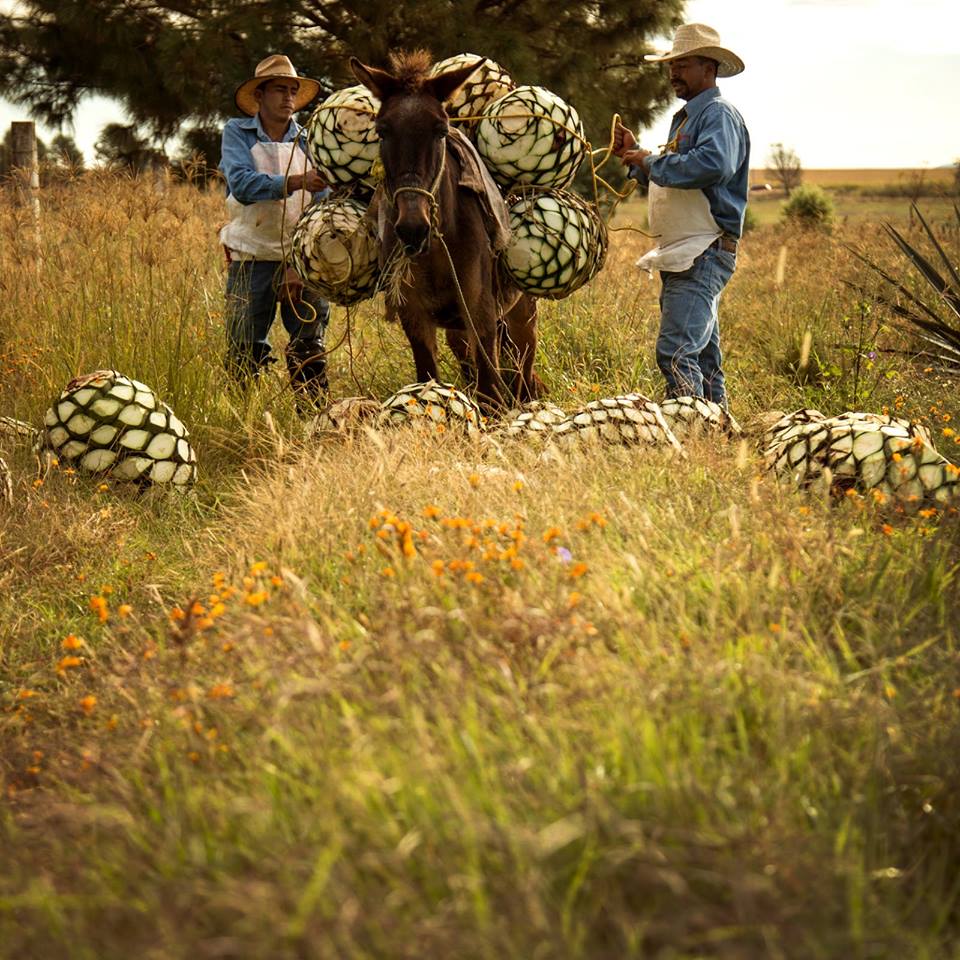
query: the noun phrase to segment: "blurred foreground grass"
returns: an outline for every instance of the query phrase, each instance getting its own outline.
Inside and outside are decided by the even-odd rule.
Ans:
[[[954,957],[958,930],[960,838],[960,525],[955,515],[902,518],[855,497],[835,506],[774,485],[747,443],[692,441],[685,462],[620,448],[544,456],[533,448],[397,434],[307,443],[278,374],[242,407],[230,401],[221,370],[221,276],[213,234],[219,199],[105,178],[47,197],[40,270],[15,209],[1,210],[0,413],[35,421],[70,376],[108,365],[150,383],[190,427],[202,471],[195,497],[139,496],[54,470],[41,482],[28,449],[5,440],[2,452],[16,474],[16,505],[0,517],[0,955],[51,957]],[[957,388],[900,353],[909,343],[841,284],[858,273],[840,238],[893,263],[871,224],[849,224],[833,237],[764,226],[749,236],[721,308],[733,411],[744,423],[764,408],[878,409],[926,419],[942,452],[956,461]],[[653,358],[657,288],[631,267],[647,240],[622,231],[602,276],[568,301],[542,305],[541,372],[561,407],[632,389],[660,395]],[[335,308],[331,334],[334,394],[387,394],[413,377],[407,346],[371,304],[347,318]],[[810,362],[800,366],[801,342],[810,334]]]

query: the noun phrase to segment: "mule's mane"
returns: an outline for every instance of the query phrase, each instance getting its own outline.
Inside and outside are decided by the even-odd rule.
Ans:
[[[398,81],[405,91],[413,93],[418,92],[429,77],[429,71],[433,64],[433,59],[431,53],[423,48],[418,50],[393,52],[389,56],[390,70],[393,77]]]

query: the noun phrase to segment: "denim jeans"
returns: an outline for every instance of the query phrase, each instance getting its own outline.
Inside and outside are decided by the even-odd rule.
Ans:
[[[276,309],[279,302],[281,319],[290,339],[288,353],[304,357],[321,348],[329,316],[329,306],[326,301],[304,289],[303,303],[291,304],[288,300],[279,301],[277,290],[283,276],[282,264],[274,261],[233,261],[229,263],[226,292],[227,365],[238,377],[255,372],[272,361],[270,344],[267,338],[276,316]],[[316,319],[305,304],[316,310]]]
[[[732,275],[736,264],[736,255],[711,246],[699,256],[688,270],[677,272],[661,271],[662,287],[660,298],[661,322],[656,351],[658,365],[666,380],[668,397],[691,395],[703,397],[727,407],[720,343],[718,305],[721,292]]]

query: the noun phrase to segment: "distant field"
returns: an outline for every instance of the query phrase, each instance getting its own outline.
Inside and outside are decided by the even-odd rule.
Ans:
[[[827,188],[850,186],[862,188],[896,186],[910,182],[922,174],[924,184],[943,186],[950,186],[954,181],[954,167],[930,169],[891,168],[857,169],[803,169],[804,182]],[[765,168],[751,170],[751,183],[755,185],[768,182],[775,186],[775,181]]]

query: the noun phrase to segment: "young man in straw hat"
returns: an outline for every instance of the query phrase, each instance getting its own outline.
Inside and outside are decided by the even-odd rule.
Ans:
[[[745,69],[741,58],[721,45],[718,32],[703,24],[688,24],[678,27],[671,50],[662,56],[646,55],[645,61],[668,63],[672,88],[687,105],[672,118],[669,143],[657,154],[639,147],[633,134],[618,122],[613,150],[630,169],[630,176],[649,186],[649,221],[659,245],[637,263],[647,270],[659,269],[661,277],[661,321],[656,350],[658,364],[665,378],[668,396],[699,395],[727,407],[719,334],[718,309],[719,296],[734,271],[748,195],[750,137],[740,113],[720,95],[716,78],[734,76]]]
[[[299,405],[321,400],[327,388],[324,335],[329,315],[329,304],[305,290],[294,269],[282,264],[290,249],[292,228],[315,193],[327,187],[323,178],[311,167],[294,113],[315,98],[320,86],[316,80],[298,76],[289,58],[275,54],[258,63],[254,76],[239,86],[234,100],[245,117],[228,120],[223,132],[221,169],[227,182],[229,221],[219,233],[229,263],[226,293],[227,370],[243,384],[272,361],[268,337],[279,301],[282,321],[290,337],[285,356]]]

